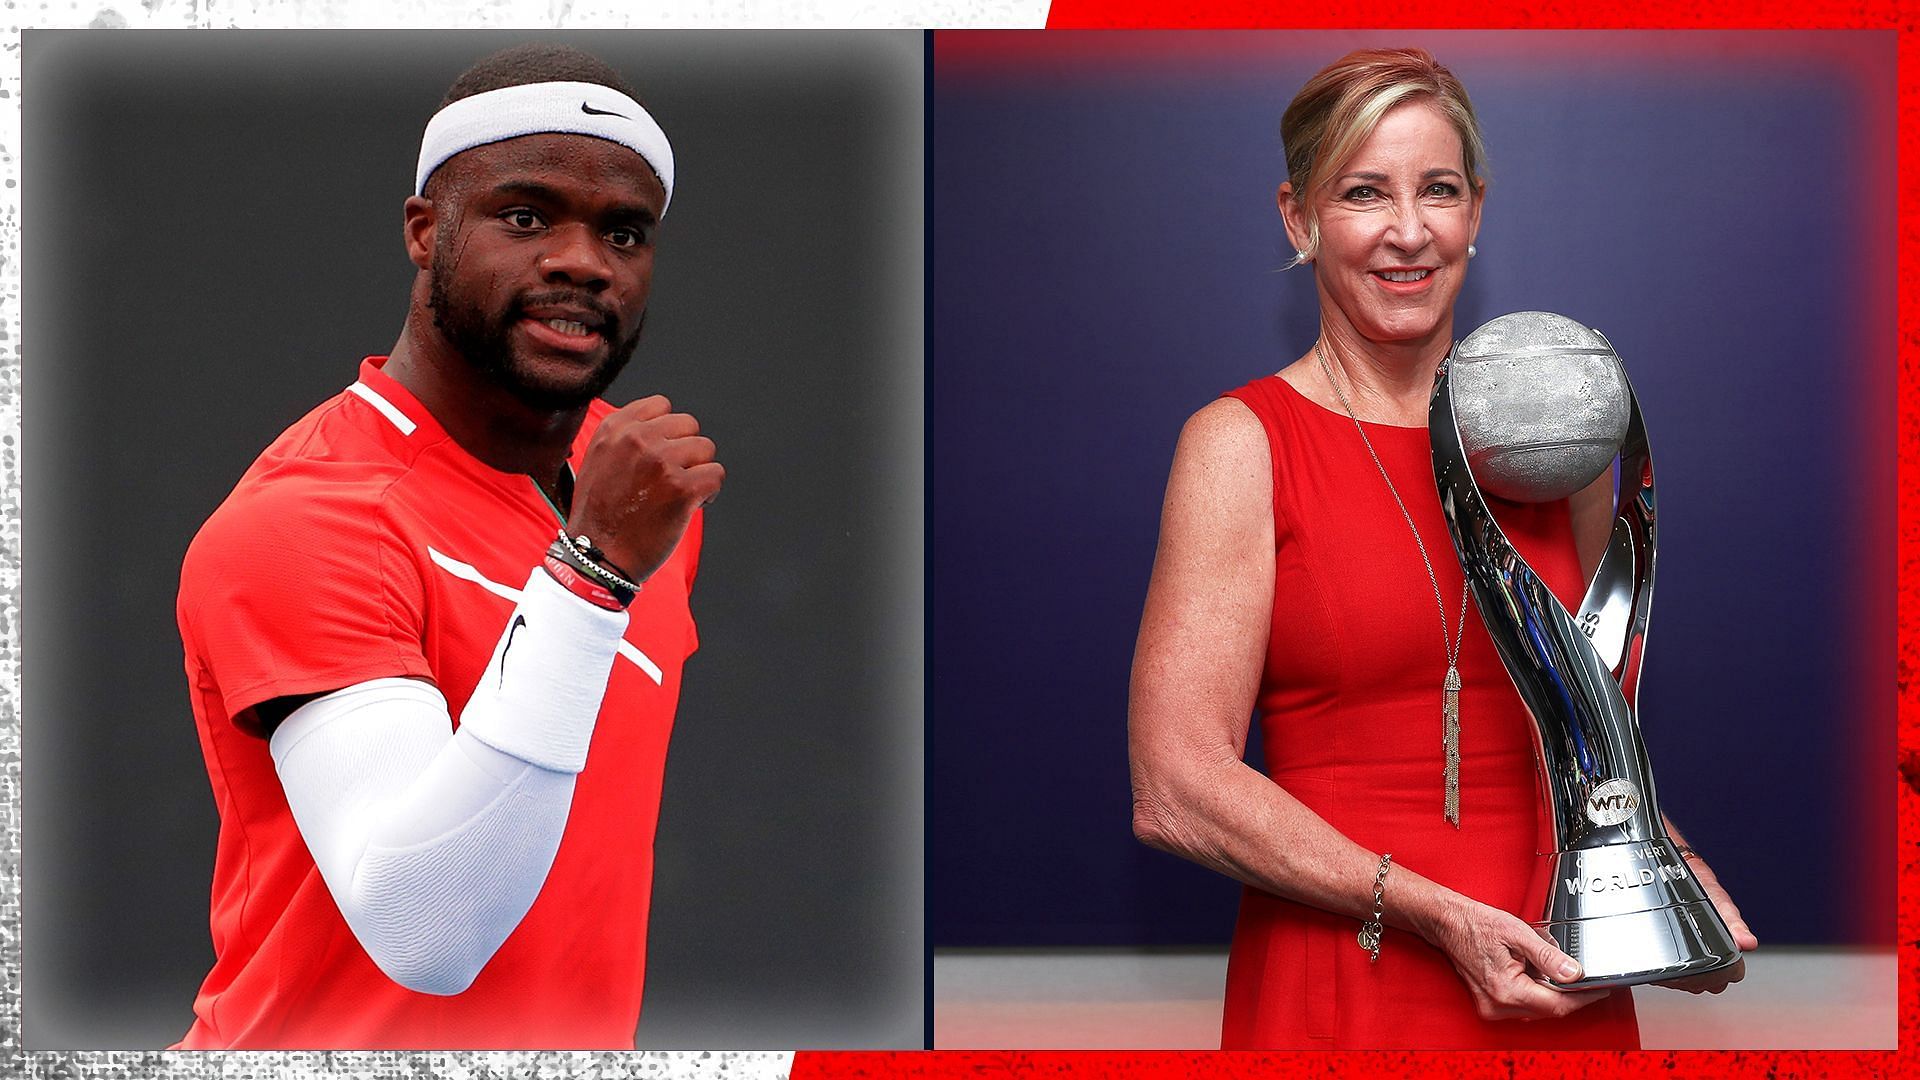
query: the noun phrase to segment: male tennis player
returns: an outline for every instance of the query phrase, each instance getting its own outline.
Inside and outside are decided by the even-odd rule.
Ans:
[[[633,353],[647,307],[657,231],[673,194],[673,157],[666,137],[619,75],[581,51],[531,45],[487,58],[460,76],[427,126],[404,219],[405,250],[417,268],[404,329],[390,356],[363,360],[356,382],[294,424],[262,454],[193,541],[183,568],[178,614],[198,731],[221,818],[211,917],[216,957],[181,1048],[631,1048],[640,1010],[655,823],[682,665],[698,643],[687,603],[701,543],[701,511],[724,476],[695,420],[653,396],[616,409],[597,399]]]

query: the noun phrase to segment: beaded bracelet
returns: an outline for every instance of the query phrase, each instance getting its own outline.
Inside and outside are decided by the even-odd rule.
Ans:
[[[1382,920],[1383,910],[1384,882],[1392,858],[1391,853],[1384,853],[1376,873],[1373,889],[1374,910],[1372,919],[1363,924],[1357,938],[1359,946],[1370,952],[1370,963],[1378,963],[1383,924]]]
[[[622,609],[629,605],[637,592],[637,587],[580,556],[571,546],[557,539],[547,550],[545,561],[556,562],[570,569],[578,576],[609,593]],[[569,583],[557,577],[564,585]]]
[[[640,591],[641,586],[616,572],[601,550],[593,545],[584,534],[575,538],[562,529],[558,534],[558,544],[562,545],[575,563],[598,580],[617,592],[621,590],[632,593]]]
[[[568,535],[563,530],[562,535],[567,537],[578,552],[588,559],[601,565],[617,576],[627,577],[626,572],[611,560],[603,549],[594,544],[586,534]]]

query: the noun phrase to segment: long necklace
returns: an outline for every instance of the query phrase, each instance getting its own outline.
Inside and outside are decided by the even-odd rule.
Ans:
[[[1445,767],[1444,814],[1447,821],[1458,828],[1460,823],[1459,800],[1460,725],[1458,700],[1461,684],[1457,664],[1462,638],[1468,591],[1464,581],[1460,611],[1449,643],[1445,604],[1440,592],[1435,573],[1417,528],[1349,402],[1335,379],[1318,341],[1314,345],[1315,355],[1324,374],[1353,423],[1372,459],[1413,534],[1420,556],[1428,574],[1440,616],[1442,640],[1448,663],[1442,694],[1442,730]]]

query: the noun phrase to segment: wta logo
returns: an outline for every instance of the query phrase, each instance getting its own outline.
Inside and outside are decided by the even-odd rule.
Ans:
[[[1618,824],[1632,817],[1641,804],[1641,796],[1634,784],[1627,779],[1614,779],[1597,786],[1586,799],[1584,807],[1586,816],[1597,826],[1605,827]]]

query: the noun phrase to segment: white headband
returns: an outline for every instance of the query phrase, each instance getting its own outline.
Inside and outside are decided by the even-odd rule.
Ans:
[[[636,101],[618,91],[595,83],[547,82],[514,86],[473,95],[453,102],[434,115],[426,127],[416,173],[416,194],[422,194],[429,175],[449,158],[468,149],[521,136],[546,133],[582,134],[609,140],[634,150],[648,163],[664,187],[668,204],[672,197],[674,169],[671,147],[662,129]]]

